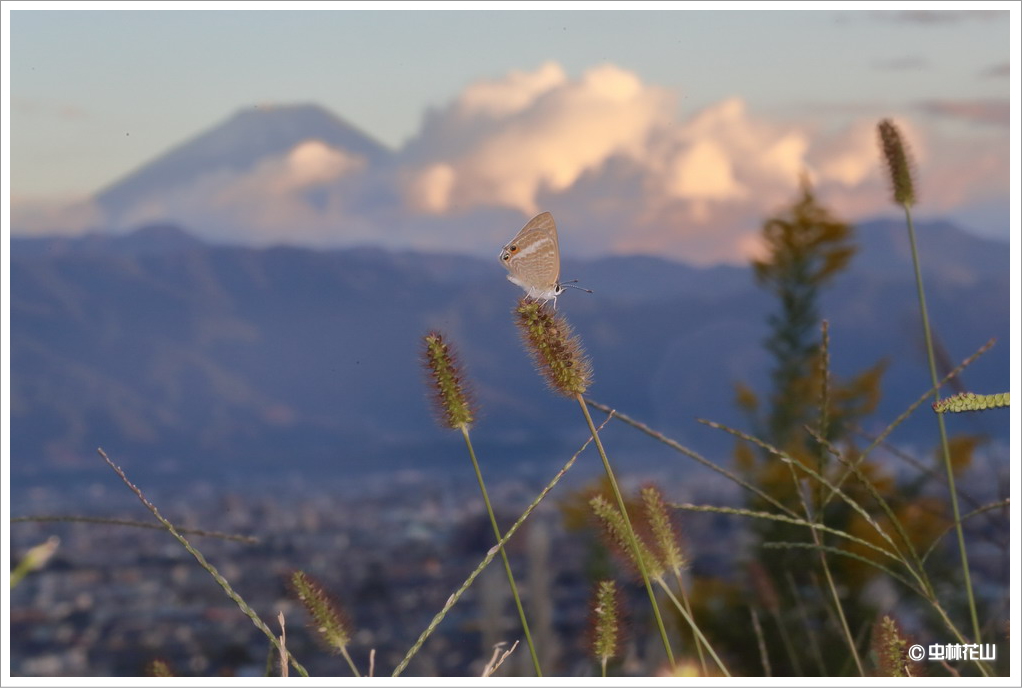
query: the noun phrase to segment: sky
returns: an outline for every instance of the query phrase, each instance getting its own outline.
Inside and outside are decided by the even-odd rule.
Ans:
[[[881,117],[894,116],[912,144],[923,184],[921,214],[954,218],[981,235],[1007,238],[1009,198],[1009,62],[1018,57],[1017,39],[1011,44],[1008,3],[949,4],[969,11],[924,11],[928,3],[796,4],[817,10],[759,11],[728,2],[729,11],[696,9],[707,5],[656,3],[639,10],[575,11],[550,2],[509,11],[475,3],[473,11],[411,11],[403,3],[358,5],[373,10],[249,10],[175,11],[163,3],[129,4],[139,11],[65,9],[79,4],[10,2],[3,7],[10,29],[8,90],[11,222],[16,233],[75,232],[112,222],[92,200],[94,194],[245,107],[318,103],[396,152],[398,163],[392,181],[402,214],[396,225],[480,222],[484,211],[514,210],[523,222],[540,209],[555,208],[563,231],[574,225],[582,251],[685,254],[701,262],[744,259],[754,251],[755,223],[793,198],[801,171],[808,170],[825,203],[854,219],[888,211],[875,147],[875,124]],[[211,180],[169,193],[144,221],[165,212],[216,239],[327,245],[374,242],[384,218],[353,211],[352,191],[329,191],[331,212],[302,205],[314,186],[336,190],[365,173],[364,163],[336,150],[308,145],[239,178]],[[430,248],[442,240],[434,230],[407,229],[379,239],[385,245]],[[600,218],[636,227],[623,237]]]

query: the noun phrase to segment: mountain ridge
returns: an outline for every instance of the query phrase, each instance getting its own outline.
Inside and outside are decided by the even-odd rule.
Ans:
[[[171,474],[282,470],[322,471],[392,470],[407,465],[442,467],[453,457],[444,433],[433,425],[418,359],[422,334],[441,329],[459,350],[483,413],[478,429],[505,470],[554,459],[584,441],[584,430],[568,405],[545,389],[522,350],[509,312],[521,291],[506,281],[496,261],[370,249],[318,250],[284,246],[263,249],[196,243],[166,226],[127,237],[110,237],[110,251],[84,240],[81,251],[28,252],[11,240],[12,480],[46,480],[89,468],[96,445],[115,451],[138,470]],[[579,333],[596,369],[592,395],[694,447],[727,453],[728,439],[695,423],[696,415],[742,427],[731,392],[738,381],[762,391],[768,382],[769,360],[761,347],[773,301],[755,286],[749,269],[692,267],[657,257],[633,257],[564,262],[595,294],[565,294],[557,304]],[[834,375],[845,377],[882,358],[890,359],[879,416],[888,422],[925,391],[928,377],[919,339],[911,271],[875,270],[892,255],[890,231],[880,222],[847,272],[823,296],[820,313],[830,321]],[[967,370],[962,378],[975,392],[1002,391],[1008,368],[1008,253],[966,236],[964,246],[945,259],[966,280],[942,280],[949,267],[924,263],[934,328],[952,363],[963,359],[993,336],[999,345]],[[891,437],[897,443],[921,444],[933,437],[926,409],[919,411]],[[659,456],[642,437],[615,429],[614,446],[639,461]],[[979,423],[999,438],[996,413],[958,421],[959,425]],[[919,223],[923,246],[945,231]]]

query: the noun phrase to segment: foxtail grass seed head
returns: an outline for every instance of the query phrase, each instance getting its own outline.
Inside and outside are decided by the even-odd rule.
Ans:
[[[50,536],[46,541],[29,549],[19,563],[10,571],[10,587],[14,588],[30,573],[43,567],[55,553],[61,540],[56,536]]]
[[[461,376],[456,356],[450,347],[439,333],[431,332],[424,337],[425,350],[424,363],[430,376],[430,381],[433,388],[433,398],[439,422],[452,430],[470,426],[474,420],[473,408]]]
[[[897,623],[886,614],[875,626],[873,636],[873,648],[877,658],[877,670],[879,675],[891,677],[907,677],[912,676],[912,663],[908,656],[908,641],[902,637]]]
[[[335,652],[341,652],[350,642],[349,624],[346,616],[333,596],[326,591],[322,584],[301,570],[292,572],[289,583],[293,594],[308,612],[312,620],[311,626],[317,635],[329,649]]]
[[[683,553],[675,527],[668,512],[660,490],[653,485],[642,489],[642,495],[647,519],[659,555],[666,567],[675,572],[679,572],[687,567],[688,563]]]
[[[916,204],[916,196],[913,178],[913,165],[906,144],[902,139],[899,129],[889,118],[880,122],[878,126],[878,132],[883,155],[888,169],[889,179],[892,189],[894,202],[900,205],[908,207]]]
[[[604,663],[620,654],[620,649],[622,632],[620,604],[617,586],[613,580],[601,580],[597,587],[591,616],[592,650],[594,657],[599,661]]]
[[[573,335],[569,325],[564,317],[553,313],[545,304],[522,297],[515,308],[516,321],[524,341],[538,369],[554,391],[569,397],[585,393],[592,381],[591,365],[582,348],[579,338]]]
[[[628,536],[628,527],[623,516],[620,511],[602,496],[596,495],[589,502],[590,506],[603,528],[604,533],[613,550],[638,573],[641,570]],[[636,534],[635,538],[638,551],[650,580],[662,579],[665,571],[665,567],[662,561],[655,555],[641,538]]]
[[[46,541],[29,549],[24,558],[23,565],[29,570],[37,570],[43,568],[46,564],[55,554],[60,544],[60,538],[56,536],[50,536]]]
[[[941,400],[932,404],[933,410],[938,413],[956,413],[970,411],[980,411],[995,408],[1010,406],[1010,393],[1004,393],[985,395],[980,395],[970,392],[963,392]]]

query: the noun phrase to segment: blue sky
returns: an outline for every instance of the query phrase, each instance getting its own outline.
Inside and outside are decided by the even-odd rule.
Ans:
[[[13,205],[83,199],[240,109],[258,104],[318,103],[394,149],[423,140],[426,113],[446,117],[476,84],[510,79],[513,73],[538,74],[545,65],[556,64],[565,84],[582,83],[590,71],[607,64],[635,78],[644,90],[668,92],[671,103],[659,106],[682,124],[731,100],[739,100],[749,131],[790,128],[814,139],[834,135],[829,150],[847,149],[838,133],[887,115],[905,119],[924,159],[942,159],[948,168],[943,178],[932,170],[939,197],[958,199],[933,210],[944,214],[963,208],[1000,208],[999,233],[1006,227],[1010,24],[1008,11],[919,12],[927,3],[795,4],[818,10],[756,11],[741,3],[710,5],[731,10],[662,10],[685,5],[647,3],[638,11],[539,10],[548,3],[519,10],[413,11],[406,4],[363,5],[391,10],[171,11],[163,3],[142,4],[148,11],[34,11],[40,4],[11,2],[9,16],[10,191]],[[962,180],[960,190],[948,190],[956,167],[979,170],[987,180]],[[1013,3],[950,3],[949,7],[1009,8]],[[782,133],[762,140],[762,147],[780,142]],[[438,149],[432,162],[450,163]],[[983,155],[977,163],[956,156]],[[591,173],[597,163],[586,162],[581,169]],[[468,173],[452,162],[454,173]]]

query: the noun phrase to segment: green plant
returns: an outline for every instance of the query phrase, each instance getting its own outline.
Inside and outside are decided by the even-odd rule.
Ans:
[[[515,309],[516,321],[525,343],[538,369],[545,377],[552,390],[577,401],[602,461],[606,475],[615,496],[623,523],[623,530],[642,577],[669,663],[674,664],[673,654],[646,567],[623,497],[606,453],[583,397],[591,382],[592,370],[590,362],[583,352],[579,338],[573,334],[565,318],[553,314],[544,304],[521,297]]]
[[[424,362],[432,383],[435,405],[438,417],[444,426],[460,431],[464,439],[497,542],[502,541],[502,535],[493,510],[470,437],[469,428],[473,421],[474,416],[463,379],[454,353],[439,333],[433,332],[425,336]],[[503,546],[498,544],[505,570],[537,676],[543,675],[509,560]]]
[[[351,639],[350,622],[336,598],[328,592],[322,583],[303,571],[298,570],[290,575],[288,582],[293,595],[305,608],[311,619],[310,627],[329,651],[340,653],[348,664],[354,676],[361,676],[347,649]]]

